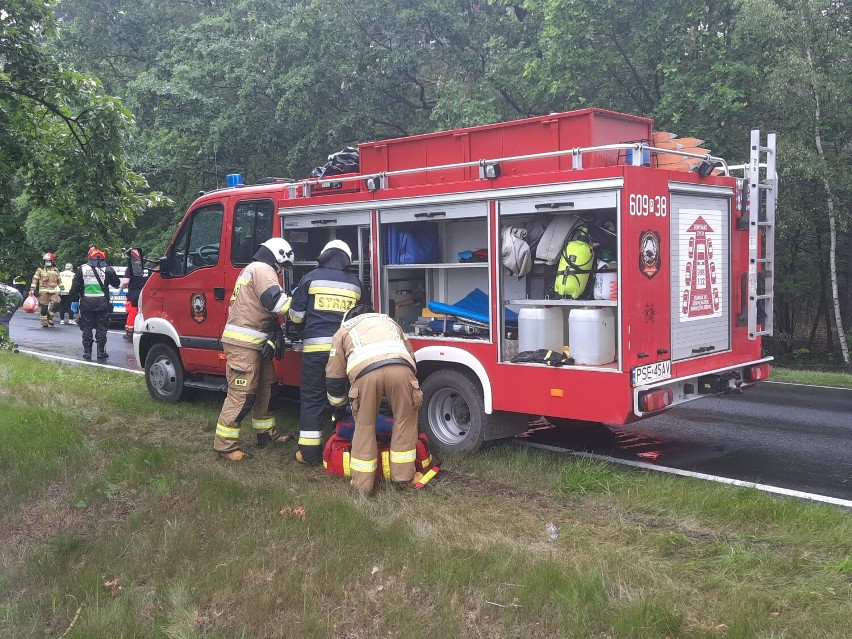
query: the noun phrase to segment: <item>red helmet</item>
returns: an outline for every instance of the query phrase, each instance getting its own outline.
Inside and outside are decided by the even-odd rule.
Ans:
[[[50,252],[48,252],[44,254],[42,259],[45,261],[55,261],[55,254]]]
[[[104,260],[106,259],[106,255],[104,251],[96,247],[92,246],[88,251],[88,259],[97,259]]]

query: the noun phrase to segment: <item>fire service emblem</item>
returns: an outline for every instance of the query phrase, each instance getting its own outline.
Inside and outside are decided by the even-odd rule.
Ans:
[[[687,259],[681,275],[680,285],[682,300],[679,321],[688,321],[705,317],[721,316],[722,312],[720,292],[720,282],[717,282],[717,266],[714,257],[714,240],[717,247],[721,246],[721,212],[708,210],[698,211],[684,211],[696,216],[692,218],[683,214],[681,223],[684,228],[681,233],[681,254],[685,252]],[[691,218],[693,223],[686,226]]]
[[[190,299],[190,310],[192,319],[197,323],[201,323],[205,321],[207,317],[206,296],[204,293],[193,293]]]
[[[658,272],[661,264],[660,251],[660,232],[652,230],[648,230],[641,233],[639,242],[640,246],[640,270],[649,279],[653,278]]]

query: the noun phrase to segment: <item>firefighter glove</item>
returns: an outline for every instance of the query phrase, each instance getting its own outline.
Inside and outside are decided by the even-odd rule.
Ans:
[[[261,358],[264,360],[272,360],[274,357],[276,348],[274,335],[270,333],[267,338],[262,347],[261,352]]]
[[[274,355],[275,359],[279,360],[283,359],[284,355],[287,345],[285,337],[283,331],[279,330],[276,335],[274,342]]]

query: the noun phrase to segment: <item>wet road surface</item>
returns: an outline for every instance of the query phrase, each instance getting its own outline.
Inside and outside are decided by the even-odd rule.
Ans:
[[[55,326],[42,329],[38,313],[28,314],[19,309],[12,318],[10,324],[10,337],[22,351],[32,351],[67,358],[88,364],[82,357],[82,347],[81,332],[78,325],[60,325],[57,320]],[[124,331],[122,325],[112,324],[108,332],[106,348],[109,358],[99,362],[93,358],[93,362],[100,363],[134,371],[139,371],[133,352],[132,342],[123,339]]]

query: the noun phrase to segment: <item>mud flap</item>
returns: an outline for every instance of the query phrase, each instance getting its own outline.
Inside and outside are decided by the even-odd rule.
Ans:
[[[494,411],[490,415],[486,415],[486,423],[483,430],[483,439],[487,441],[517,436],[528,429],[528,423],[529,419],[528,415],[516,413],[500,411]]]

